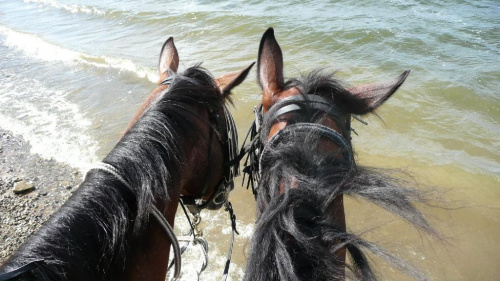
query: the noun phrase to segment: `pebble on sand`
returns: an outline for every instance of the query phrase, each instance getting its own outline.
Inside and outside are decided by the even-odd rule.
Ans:
[[[19,181],[14,184],[14,190],[13,190],[15,194],[22,194],[30,192],[36,189],[33,183],[31,183],[24,181]]]

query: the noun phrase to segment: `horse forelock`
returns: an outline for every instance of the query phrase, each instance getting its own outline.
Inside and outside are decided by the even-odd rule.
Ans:
[[[309,147],[314,147],[314,136],[309,136],[309,140],[287,140],[269,151],[262,161],[262,169],[257,196],[257,202],[259,213],[247,267],[246,280],[333,280],[342,276],[340,268],[343,272],[343,262],[339,260],[332,245],[338,240],[344,237],[342,232],[333,224],[326,219],[324,207],[328,199],[342,193],[338,186],[341,181],[349,176],[349,167],[345,166],[336,159],[327,159]],[[328,166],[324,165],[327,160],[337,162]],[[272,266],[265,266],[271,262]],[[303,145],[307,141],[307,147]]]

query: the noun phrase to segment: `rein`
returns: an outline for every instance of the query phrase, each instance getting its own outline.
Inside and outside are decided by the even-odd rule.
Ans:
[[[172,228],[166,219],[158,208],[153,204],[151,213],[160,225],[166,234],[169,239],[170,239],[174,254],[174,259],[175,263],[174,274],[173,280],[177,280],[180,275],[181,263],[181,254],[180,250],[179,243]],[[133,193],[134,193],[134,190],[130,184],[122,177],[120,173],[115,167],[111,165],[106,163],[101,162],[93,165],[94,166],[88,170],[100,170],[108,173],[112,175],[117,179]]]
[[[0,275],[0,281],[4,281],[13,280],[20,278],[26,273],[30,272],[33,276],[33,278],[37,277],[35,271],[37,271],[39,267],[43,266],[45,264],[44,260],[36,260],[30,262],[11,271],[1,274]]]
[[[209,118],[211,124],[213,124],[210,135],[210,144],[215,131],[223,152],[224,177],[217,184],[212,194],[209,199],[205,201],[201,199],[208,192],[209,186],[206,182],[198,196],[180,196],[180,202],[191,229],[190,236],[186,237],[179,237],[182,241],[190,243],[194,245],[200,245],[201,252],[205,260],[201,269],[198,273],[198,277],[208,264],[208,243],[202,236],[202,231],[198,230],[197,226],[201,221],[200,211],[206,208],[219,209],[223,204],[225,207],[225,211],[228,211],[232,230],[230,243],[226,263],[221,280],[226,280],[228,273],[231,259],[234,240],[234,233],[239,234],[236,228],[236,218],[231,204],[228,200],[229,192],[234,189],[234,178],[239,175],[239,166],[240,160],[237,155],[238,143],[238,136],[235,122],[226,105],[224,103],[223,108],[223,116],[215,112],[212,108],[208,108]],[[171,85],[177,76],[172,72],[171,75],[161,82],[160,85]],[[177,269],[177,264],[180,264],[180,255],[188,248],[186,246],[179,250],[179,260],[173,259],[168,269],[170,269],[174,263]],[[196,80],[184,76],[190,83],[201,86]],[[195,222],[192,222],[187,213],[186,207],[193,216]],[[178,277],[174,270],[174,280]],[[209,155],[213,152],[210,148]],[[210,170],[206,173],[210,174]]]

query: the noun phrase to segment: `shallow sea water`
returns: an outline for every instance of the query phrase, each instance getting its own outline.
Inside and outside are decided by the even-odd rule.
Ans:
[[[375,115],[364,117],[369,126],[352,121],[358,134],[353,141],[359,164],[374,166],[405,169],[424,185],[438,187],[450,208],[424,208],[434,226],[448,238],[442,243],[420,234],[397,219],[363,201],[349,199],[346,203],[348,227],[356,232],[371,229],[366,236],[411,261],[433,280],[497,280],[499,275],[500,246],[497,241],[500,236],[500,46],[500,4],[496,1],[367,1],[356,3],[344,1],[176,1],[161,4],[150,0],[136,1],[14,0],[0,2],[0,127],[13,131],[32,145],[32,152],[84,169],[88,164],[100,160],[111,150],[138,107],[155,86],[157,78],[156,64],[162,43],[173,35],[181,58],[181,69],[200,62],[216,76],[241,69],[256,60],[260,37],[267,27],[273,26],[284,55],[286,77],[292,77],[319,67],[332,72],[351,85],[388,80],[409,68],[413,71],[400,90]],[[250,191],[237,187],[231,196],[241,234],[236,241],[230,280],[240,280],[244,274],[245,254],[253,229],[255,207]],[[211,263],[201,280],[218,280],[224,264],[230,232],[227,214],[220,211],[203,213],[204,232],[210,244]],[[260,95],[254,70],[244,84],[235,90],[233,112],[241,137],[253,119],[252,108],[259,103]],[[375,261],[383,280],[400,280],[406,278],[383,263]],[[187,227],[179,216],[176,227],[180,233]],[[190,265],[199,261],[195,256],[183,263]]]

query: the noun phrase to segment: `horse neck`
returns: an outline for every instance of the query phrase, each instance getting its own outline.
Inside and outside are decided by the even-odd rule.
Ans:
[[[164,280],[167,272],[171,243],[163,229],[157,221],[151,218],[147,225],[143,235],[132,244],[127,254],[127,259],[124,272],[116,280]],[[186,141],[186,156],[185,161],[181,163],[183,175],[178,182],[172,183],[172,190],[169,190],[169,200],[158,205],[158,209],[161,210],[171,226],[174,227],[174,221],[181,190],[194,190],[199,189],[206,180],[206,174],[199,168],[208,165],[208,160],[204,155],[207,149],[200,145],[189,145],[190,141]]]
[[[153,198],[143,199],[161,191],[155,190],[140,190],[143,184],[159,187],[163,184],[154,176],[145,183],[137,182],[141,177],[131,180],[128,175],[136,173],[139,166],[146,170],[159,161],[140,162],[126,165],[117,165],[121,163],[130,162],[128,156],[143,153],[134,148],[128,150],[118,147],[106,157],[105,162],[110,163],[121,172],[130,184],[139,190],[137,194],[133,194],[116,178],[103,170],[91,170],[84,181],[70,199],[5,263],[2,269],[6,272],[34,260],[44,260],[45,264],[40,270],[52,280],[164,280],[167,268],[170,246],[170,242],[157,222],[151,217],[147,219],[135,216],[143,206],[140,202],[154,202]],[[167,200],[159,200],[157,206],[173,227],[181,188],[180,177],[173,177],[165,188],[163,196]],[[180,163],[176,157],[183,159],[197,159],[197,150],[190,148],[185,150],[188,155],[173,157],[168,161],[159,166],[154,166],[152,174],[160,174],[167,177],[165,167],[175,167]],[[140,220],[144,222],[143,227],[135,227]]]
[[[124,271],[119,274],[117,280],[164,280],[167,272],[171,242],[157,220],[151,216],[144,230],[140,236],[131,243],[126,255],[127,259],[124,267]],[[199,188],[199,183],[203,182],[198,176],[200,173],[199,168],[196,164],[200,164],[200,159],[204,159],[202,151],[206,154],[207,149],[202,149],[191,141],[192,140],[178,140],[183,146],[184,155],[181,157],[182,161],[166,164],[167,167],[177,164],[181,166],[182,177],[173,177],[176,179],[169,182],[168,191],[168,199],[164,201],[160,201],[156,202],[156,206],[163,214],[171,226],[174,227],[174,221],[181,191],[191,188],[194,185]]]
[[[205,141],[211,133],[211,128],[209,123],[201,120],[208,120],[208,115],[205,109],[200,107],[197,110],[200,114],[199,118],[195,123],[196,138],[183,137],[177,140],[182,146],[180,150],[183,154],[180,162],[168,163],[165,166],[170,167],[176,164],[180,166],[179,171],[182,171],[182,177],[174,177],[174,180],[169,182],[168,199],[169,200],[157,203],[157,207],[164,215],[172,227],[174,226],[174,221],[179,199],[181,193],[185,195],[197,196],[200,189],[206,181],[211,182],[214,178],[208,166],[214,163],[222,163],[222,154],[215,149],[220,146],[216,137],[212,138],[212,142]],[[167,272],[168,262],[171,242],[168,238],[158,222],[154,219],[150,219],[141,237],[135,240],[127,254],[127,258],[125,270],[117,280],[165,280],[165,276]],[[210,159],[206,156],[208,151],[211,151]],[[219,177],[222,177],[222,171]]]

